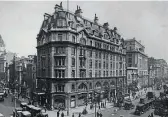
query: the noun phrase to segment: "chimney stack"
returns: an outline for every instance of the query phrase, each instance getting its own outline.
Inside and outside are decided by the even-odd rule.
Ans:
[[[82,8],[81,10],[80,6],[77,5],[77,10],[75,11],[75,15],[80,16],[82,15]]]
[[[95,13],[94,23],[98,24],[96,23],[98,23],[98,18]]]
[[[103,27],[106,29],[110,28],[109,27],[109,25],[107,21],[106,23],[104,23]]]

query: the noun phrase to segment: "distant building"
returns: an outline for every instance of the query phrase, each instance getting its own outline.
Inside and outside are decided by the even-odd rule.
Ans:
[[[34,81],[33,79],[32,81],[32,76],[30,74],[30,70],[28,69],[32,69],[30,67],[30,66],[34,69],[33,67],[36,66],[34,62],[38,61],[34,59],[38,58],[34,55],[30,55],[32,56],[24,57],[18,57],[14,56],[13,61],[9,66],[9,80],[11,87],[16,88],[17,88],[18,92],[19,93],[23,94],[23,92],[26,97],[26,94],[29,98],[29,93],[25,94],[27,91],[29,87],[30,91],[33,85]],[[31,74],[35,72],[34,70],[32,70],[31,70]]]
[[[42,106],[45,103],[52,105],[52,107],[57,108],[62,107],[67,109],[86,104],[85,103],[85,99],[92,103],[94,95],[94,91],[100,93],[102,99],[114,97],[113,98],[117,99],[123,96],[126,91],[126,76],[125,61],[126,51],[124,45],[124,40],[117,31],[116,27],[110,30],[108,22],[103,25],[98,24],[98,18],[95,14],[94,22],[82,17],[82,11],[80,7],[77,7],[77,10],[73,13],[69,11],[64,10],[61,5],[55,5],[55,12],[52,14],[45,14],[43,23],[39,33],[37,37],[37,70],[38,86],[39,90],[37,93],[39,102]],[[109,90],[106,96],[105,87]]]
[[[6,53],[5,44],[0,34],[0,80],[5,79],[5,73],[6,59]]]
[[[125,44],[127,52],[126,53],[127,72],[127,78],[128,84],[132,83],[133,80],[139,81],[138,82],[139,89],[140,88],[148,85],[148,57],[145,53],[145,47],[139,42],[134,38],[132,39],[125,40]]]

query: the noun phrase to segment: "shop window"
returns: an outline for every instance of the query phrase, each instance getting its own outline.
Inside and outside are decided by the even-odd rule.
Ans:
[[[73,83],[71,89],[72,92],[75,91],[75,85]]]
[[[99,82],[97,82],[95,86],[95,88],[101,88],[101,83]]]
[[[92,89],[92,83],[89,83],[89,89]]]
[[[78,90],[81,91],[87,91],[87,86],[83,83],[79,85]]]

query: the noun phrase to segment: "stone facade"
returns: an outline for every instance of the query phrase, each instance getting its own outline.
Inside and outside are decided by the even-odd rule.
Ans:
[[[125,44],[127,49],[126,59],[127,67],[130,69],[127,69],[127,73],[129,73],[131,73],[127,75],[129,76],[130,75],[134,75],[134,77],[138,78],[135,80],[138,80],[139,86],[140,87],[142,87],[148,85],[148,57],[145,53],[145,47],[139,42],[134,38],[132,39],[125,40]],[[137,71],[136,73],[131,72],[135,70],[129,68],[133,68],[135,69],[136,67]]]
[[[108,97],[115,97],[125,93],[126,79],[126,73],[125,64],[126,50],[124,47],[124,40],[117,31],[117,28],[109,29],[107,22],[102,25],[98,24],[98,17],[95,15],[94,21],[90,21],[82,17],[80,6],[74,13],[68,12],[63,9],[61,5],[56,5],[54,14],[45,14],[43,23],[39,33],[37,37],[37,74],[38,84],[39,93],[38,100],[42,104],[46,103],[51,104],[53,108],[63,107],[67,109],[73,107],[84,105],[84,100],[86,99],[92,102],[93,96],[93,91],[97,91],[101,94],[101,98],[104,98],[104,91],[105,87],[109,87],[109,93]]]

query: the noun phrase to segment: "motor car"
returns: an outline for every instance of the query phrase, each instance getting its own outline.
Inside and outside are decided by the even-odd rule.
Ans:
[[[4,93],[2,92],[0,92],[0,101],[4,101]]]
[[[31,117],[31,113],[28,111],[22,111],[21,113],[21,117]]]
[[[0,113],[0,117],[6,117],[4,115]]]

